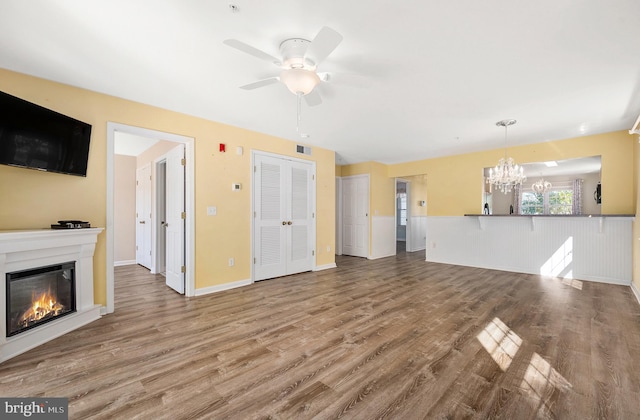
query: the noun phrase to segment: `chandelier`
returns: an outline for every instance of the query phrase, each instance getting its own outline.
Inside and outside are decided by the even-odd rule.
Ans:
[[[535,193],[539,194],[543,194],[550,190],[552,186],[551,182],[546,181],[542,178],[541,178],[532,185],[532,189]]]
[[[521,185],[526,179],[521,166],[517,165],[511,157],[507,157],[507,127],[516,123],[515,119],[510,119],[496,122],[496,126],[503,126],[505,129],[505,157],[500,159],[497,165],[489,170],[489,176],[486,182],[492,185],[505,194],[511,191],[514,185],[518,184]]]

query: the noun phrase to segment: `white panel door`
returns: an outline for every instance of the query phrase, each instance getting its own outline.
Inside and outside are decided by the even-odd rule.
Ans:
[[[166,230],[166,253],[165,257],[166,271],[166,284],[179,293],[184,294],[185,286],[185,273],[183,272],[185,251],[185,245],[184,241],[185,233],[185,221],[183,217],[185,209],[185,198],[184,194],[185,186],[185,166],[183,165],[184,153],[184,144],[181,144],[167,153],[166,158],[166,222],[165,226]]]
[[[150,269],[151,265],[151,208],[151,165],[149,164],[137,169],[136,174],[136,263]]]
[[[343,207],[342,215],[343,223],[343,243],[342,254],[363,257],[368,257],[369,239],[369,180],[368,176],[355,176],[353,177],[345,177],[342,181],[342,187],[343,195],[342,199]]]
[[[254,280],[261,280],[311,270],[313,266],[314,249],[313,244],[314,215],[313,188],[314,174],[313,165],[307,162],[256,154],[254,161]]]

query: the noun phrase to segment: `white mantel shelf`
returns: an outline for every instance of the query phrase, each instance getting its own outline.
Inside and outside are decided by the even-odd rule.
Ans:
[[[100,318],[101,306],[94,303],[93,292],[93,257],[98,236],[104,228],[84,228],[82,229],[50,229],[10,230],[0,231],[0,302],[0,362],[22,353]],[[6,273],[64,263],[75,261],[76,312],[65,316],[11,337],[6,337]]]

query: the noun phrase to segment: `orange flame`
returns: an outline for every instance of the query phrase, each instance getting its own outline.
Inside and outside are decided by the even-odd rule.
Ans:
[[[36,297],[32,297],[32,306],[22,315],[18,321],[19,324],[23,326],[28,326],[40,320],[58,315],[64,311],[66,307],[55,301],[55,297],[49,288],[48,292],[42,293]]]

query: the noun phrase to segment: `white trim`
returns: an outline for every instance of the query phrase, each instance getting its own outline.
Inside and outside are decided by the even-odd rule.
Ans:
[[[115,267],[122,266],[133,265],[137,264],[136,260],[125,260],[121,261],[115,261],[113,266]]]
[[[342,177],[336,177],[336,217],[335,221],[336,239],[334,249],[335,255],[342,255],[343,236],[342,227]]]
[[[165,201],[166,187],[166,165],[167,155],[164,154],[154,159],[152,167],[153,178],[154,180],[152,188],[153,192],[151,219],[152,233],[152,238],[151,247],[152,251],[151,260],[151,268],[150,272],[153,274],[160,274],[164,271],[160,269],[158,254],[159,246],[159,230],[164,227],[159,226],[158,216],[159,212],[159,203]],[[164,163],[164,176],[160,177],[158,173]],[[160,184],[165,183],[164,191],[160,192]],[[161,261],[165,262],[165,259],[163,255]],[[164,250],[166,250],[166,240],[165,242],[165,246]]]
[[[201,296],[214,293],[246,286],[253,284],[253,281],[250,279],[244,279],[246,280],[241,280],[224,284],[212,286],[201,288],[196,289],[194,296]]]
[[[639,304],[640,304],[640,290],[636,287],[634,283],[632,282],[630,286],[631,290]]]
[[[629,134],[640,134],[640,114],[637,119],[630,130],[629,129]]]
[[[330,269],[337,268],[337,265],[334,263],[331,263],[323,265],[319,266],[317,266],[311,271],[320,271]]]
[[[111,313],[115,310],[114,299],[114,254],[113,250],[114,244],[114,137],[116,131],[123,132],[139,136],[164,140],[185,144],[186,167],[185,182],[187,187],[185,191],[185,211],[187,215],[185,233],[185,263],[186,267],[185,280],[185,296],[195,296],[195,191],[195,156],[194,149],[195,138],[112,122],[107,122],[107,174],[106,239],[106,281],[107,313]]]

